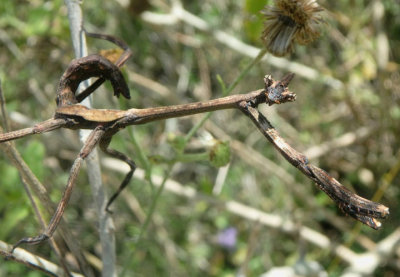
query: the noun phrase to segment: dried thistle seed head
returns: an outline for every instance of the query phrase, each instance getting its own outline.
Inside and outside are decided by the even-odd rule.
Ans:
[[[275,0],[275,6],[266,6],[262,12],[266,19],[264,23],[264,30],[261,37],[268,51],[274,55],[279,56],[287,55],[293,51],[293,45],[294,41],[304,45],[309,43],[320,36],[319,26],[323,21],[321,13],[324,10],[319,6],[315,0]]]

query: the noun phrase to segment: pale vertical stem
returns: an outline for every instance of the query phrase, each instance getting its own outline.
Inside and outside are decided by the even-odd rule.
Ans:
[[[116,263],[115,247],[114,224],[110,216],[105,209],[107,202],[107,196],[101,180],[101,174],[97,150],[94,149],[86,160],[88,175],[94,199],[96,204],[96,208],[99,219],[99,231],[102,248],[102,259],[103,265],[102,272],[102,276],[117,276],[115,263]],[[82,23],[83,21],[81,8],[78,1],[70,0],[65,0],[68,8],[68,14],[71,32],[72,41],[76,57],[82,57],[87,55],[87,47],[84,33],[82,30]],[[84,143],[90,131],[84,130],[80,130],[80,136],[81,142]],[[91,107],[91,102],[88,96],[82,103],[86,106]],[[89,83],[85,82],[81,87],[81,89],[88,87]]]

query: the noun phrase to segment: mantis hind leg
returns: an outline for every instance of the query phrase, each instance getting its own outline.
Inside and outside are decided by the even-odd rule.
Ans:
[[[107,203],[106,208],[107,213],[112,211],[109,208],[110,206],[124,189],[125,188],[126,188],[130,181],[136,168],[136,165],[134,161],[124,154],[116,150],[109,148],[109,144],[111,140],[111,137],[107,138],[103,138],[100,143],[100,147],[102,151],[110,156],[120,160],[128,164],[130,168],[130,170],[126,175],[124,179],[117,190],[110,198]]]

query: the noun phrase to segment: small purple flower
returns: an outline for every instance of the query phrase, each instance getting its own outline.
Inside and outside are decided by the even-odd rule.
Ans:
[[[218,233],[217,238],[217,244],[224,248],[231,250],[235,248],[237,241],[237,229],[233,227],[229,227]]]

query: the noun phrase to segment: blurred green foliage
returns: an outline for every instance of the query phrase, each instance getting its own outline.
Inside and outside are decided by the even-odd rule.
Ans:
[[[346,186],[369,199],[389,180],[379,201],[391,208],[391,214],[379,232],[361,226],[361,234],[353,233],[356,223],[342,214],[325,194],[316,189],[312,183],[287,163],[243,115],[235,111],[217,111],[186,141],[187,135],[201,119],[201,115],[137,126],[120,132],[113,139],[112,146],[133,158],[146,173],[147,179],[134,179],[124,193],[138,202],[135,210],[122,195],[113,206],[117,240],[117,262],[127,273],[142,276],[234,276],[241,272],[249,276],[258,276],[272,268],[280,266],[292,266],[303,259],[316,262],[332,276],[339,276],[349,264],[341,260],[337,261],[333,250],[318,247],[304,240],[296,233],[287,233],[233,214],[225,207],[226,201],[237,201],[262,211],[292,220],[299,226],[307,226],[331,239],[334,244],[346,243],[356,234],[355,242],[347,247],[361,254],[399,228],[400,211],[397,207],[400,200],[398,165],[400,158],[399,124],[400,112],[400,8],[398,1],[318,1],[327,10],[323,36],[310,46],[298,46],[288,59],[308,66],[341,82],[341,88],[330,87],[322,78],[313,80],[297,76],[289,87],[298,94],[296,102],[262,109],[269,120],[290,144],[309,155],[314,145],[323,152],[310,160],[329,172]],[[216,41],[210,33],[202,32],[182,21],[172,25],[154,25],[146,22],[116,1],[83,1],[84,24],[87,30],[112,34],[126,41],[134,53],[124,70],[133,98],[129,101],[113,99],[110,85],[95,94],[95,107],[122,109],[179,104],[223,96],[222,82],[228,87],[251,59]],[[63,1],[0,1],[0,76],[13,130],[29,126],[53,116],[55,105],[55,93],[59,79],[68,64],[74,57],[70,39],[67,11]],[[32,170],[48,189],[54,201],[60,199],[72,163],[80,148],[76,132],[61,130],[16,141],[17,147]],[[259,38],[263,25],[259,11],[268,1],[223,1],[182,1],[184,9],[204,19],[214,30],[222,30],[249,44],[262,48]],[[0,151],[0,239],[11,244],[26,236],[36,235],[41,231],[25,193],[17,171]],[[84,173],[81,173],[65,216],[84,250],[98,256],[100,249],[91,193]],[[271,66],[267,60],[252,69],[233,93],[246,92],[261,88],[263,75],[271,73],[277,80],[289,71]],[[157,188],[148,180],[165,175],[187,188],[195,189],[199,197],[185,198],[164,189],[157,199]],[[43,276],[18,264],[1,260],[0,276]],[[229,226],[237,230],[235,248],[225,249],[216,238]],[[123,175],[104,167],[102,177],[112,193],[123,179]],[[395,255],[377,270],[377,276],[397,276],[399,271]],[[42,244],[28,249],[57,263],[48,245]],[[88,38],[90,53],[95,53],[104,48],[114,48],[109,43]],[[149,11],[165,14],[169,12],[169,1],[153,1]],[[216,179],[227,161],[230,165],[220,193],[215,192]],[[158,83],[166,92],[134,79],[133,72]],[[150,212],[154,200],[156,204],[148,227],[138,242],[146,217]],[[216,164],[209,163],[209,153],[219,153]],[[376,12],[377,2],[383,4],[382,18]]]
[[[260,12],[269,1],[251,0],[245,0],[244,10],[247,14],[247,18],[244,19],[243,25],[245,29],[245,33],[248,39],[253,43],[259,42],[263,28],[263,16]]]

